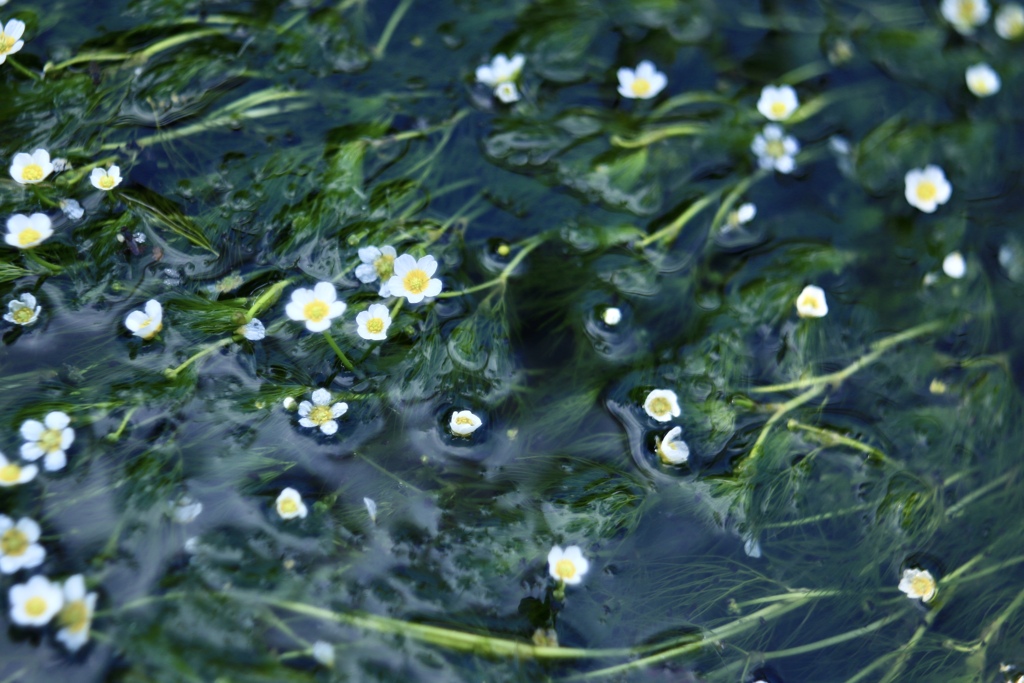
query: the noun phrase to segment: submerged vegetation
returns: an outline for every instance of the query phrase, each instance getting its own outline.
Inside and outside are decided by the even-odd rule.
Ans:
[[[105,4],[12,0],[0,4],[0,64],[2,140],[0,294],[5,308],[0,355],[0,681],[356,681],[603,680],[992,682],[1024,677],[1024,550],[1022,481],[1024,217],[1024,8],[970,0],[773,3],[660,0],[543,0],[502,3],[126,0]]]

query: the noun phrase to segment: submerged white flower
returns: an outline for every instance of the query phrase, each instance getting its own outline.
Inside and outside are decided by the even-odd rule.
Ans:
[[[4,319],[15,324],[25,326],[32,324],[37,320],[41,311],[41,306],[38,306],[36,299],[31,293],[22,293],[19,298],[12,299],[8,303],[8,313],[4,314]]]
[[[799,103],[795,90],[789,85],[778,86],[766,85],[762,90],[756,107],[760,113],[771,121],[783,121],[789,118],[798,107]]]
[[[278,513],[283,519],[287,520],[295,518],[305,518],[308,513],[307,507],[303,501],[301,495],[294,488],[288,487],[281,491],[275,503],[275,508]]]
[[[40,148],[30,154],[26,153],[19,153],[15,155],[9,170],[13,179],[20,184],[34,184],[42,181],[53,172],[54,168],[47,150]]]
[[[677,465],[687,462],[690,452],[688,445],[681,439],[682,427],[676,426],[669,431],[657,444],[657,453],[662,462],[668,465]]]
[[[801,292],[796,301],[796,307],[799,316],[805,318],[821,318],[828,314],[828,308],[824,291],[820,287],[813,285],[807,285]]]
[[[7,221],[7,233],[4,238],[8,245],[21,249],[26,249],[37,246],[53,235],[52,222],[46,214],[35,213],[30,216],[22,214],[14,214]]]
[[[482,424],[482,420],[470,410],[455,411],[451,416],[449,426],[452,432],[458,436],[468,436],[477,430]]]
[[[35,420],[27,420],[21,425],[20,432],[26,442],[21,447],[20,453],[23,459],[33,462],[44,457],[44,467],[48,472],[62,469],[66,464],[66,450],[73,444],[75,437],[74,430],[69,427],[70,419],[64,412],[54,411],[46,415],[43,422]]]
[[[367,510],[368,515],[372,522],[376,522],[377,516],[378,507],[376,503],[373,499],[364,496],[363,501],[365,506]]]
[[[618,325],[622,319],[622,314],[620,309],[616,307],[607,307],[602,314],[602,319],[605,324],[611,326]]]
[[[1024,6],[1014,2],[1010,2],[1001,6],[995,17],[995,29],[998,35],[1004,39],[1009,40],[1015,40],[1024,36]]]
[[[0,452],[0,487],[11,487],[31,481],[38,473],[38,467],[34,465],[21,466],[15,462],[9,460]]]
[[[365,311],[360,312],[356,317],[357,331],[360,337],[369,340],[382,340],[386,339],[386,333],[392,321],[387,307],[380,304],[373,304]]]
[[[732,211],[728,214],[724,228],[727,230],[736,229],[750,222],[755,218],[757,211],[756,206],[752,203],[748,202],[741,205],[736,209]]]
[[[254,318],[236,331],[249,341],[260,341],[266,337],[266,330],[264,325],[258,318]]]
[[[644,408],[648,415],[658,421],[663,422],[669,421],[674,417],[678,417],[681,413],[676,393],[671,390],[656,389],[649,392],[644,403]]]
[[[475,71],[476,80],[484,85],[495,87],[501,84],[516,81],[525,63],[525,57],[521,54],[516,54],[510,59],[503,54],[499,54],[494,56],[489,64],[479,66]]]
[[[408,254],[403,254],[394,261],[394,275],[390,278],[388,285],[392,296],[405,296],[410,303],[419,303],[426,297],[435,297],[442,291],[442,284],[440,280],[432,277],[437,268],[437,263],[433,256],[428,255],[418,260]]]
[[[118,165],[111,165],[108,169],[96,168],[92,170],[90,177],[91,184],[98,189],[105,191],[109,191],[121,183],[122,179]]]
[[[299,288],[293,291],[291,295],[291,300],[286,307],[286,314],[292,320],[305,322],[308,330],[312,332],[322,332],[328,330],[331,325],[331,319],[341,316],[345,311],[347,307],[345,303],[337,300],[337,295],[334,285],[329,282],[318,282],[313,289]]]
[[[52,582],[43,576],[33,576],[28,582],[12,586],[9,592],[10,614],[11,621],[22,626],[45,626],[63,607],[64,599],[63,592],[58,584]]]
[[[57,640],[61,641],[69,651],[75,652],[88,642],[92,620],[97,599],[97,593],[87,593],[84,578],[81,574],[70,576],[64,583],[63,588],[64,604],[57,617],[59,623],[62,627],[56,634]]]
[[[765,170],[773,169],[781,173],[787,174],[792,172],[795,168],[795,156],[800,150],[799,142],[793,137],[786,135],[782,127],[777,124],[767,124],[761,133],[756,135],[751,147],[752,151],[758,158],[758,166]]]
[[[363,283],[371,283],[377,280],[382,282],[378,295],[382,297],[387,297],[391,295],[388,285],[388,281],[394,273],[394,263],[397,256],[396,250],[392,246],[376,247],[372,246],[358,249],[358,254],[362,263],[355,270],[356,277]]]
[[[982,25],[988,20],[990,13],[989,3],[985,0],[943,0],[940,9],[942,15],[959,33],[969,35],[973,33],[976,27]]]
[[[998,93],[1001,87],[1001,80],[997,72],[990,66],[986,63],[979,63],[967,68],[965,74],[965,78],[967,86],[971,93],[978,97],[986,97],[994,95]]]
[[[125,320],[125,325],[134,335],[146,340],[150,340],[162,330],[162,305],[154,298],[145,303],[144,311],[137,310],[129,313]]]
[[[318,428],[326,435],[334,435],[338,429],[337,419],[346,413],[348,409],[347,403],[343,402],[331,403],[332,399],[331,394],[326,388],[316,389],[312,394],[312,401],[303,401],[299,404],[298,413],[300,417],[299,422],[301,426],[309,428]]]
[[[575,585],[580,583],[584,574],[589,570],[589,561],[583,557],[581,550],[578,546],[570,546],[564,549],[556,545],[550,551],[548,556],[549,572],[552,577],[569,585]]]
[[[335,650],[332,645],[322,640],[318,640],[312,645],[311,653],[313,658],[322,665],[328,668],[333,668],[335,661]]]
[[[0,64],[4,63],[8,55],[14,54],[21,50],[25,42],[21,38],[25,29],[25,23],[16,19],[11,19],[4,25],[0,24],[0,60]]]
[[[937,584],[931,573],[927,570],[922,570],[914,568],[909,568],[904,570],[898,589],[903,592],[911,599],[920,599],[924,602],[928,602],[932,600],[937,592]]]
[[[80,220],[84,215],[85,211],[79,202],[74,199],[69,198],[67,199],[62,199],[59,204],[61,210],[68,219],[75,221]]]
[[[497,85],[494,89],[494,95],[502,102],[506,104],[510,104],[518,101],[521,97],[515,82],[504,82]]]
[[[659,94],[667,86],[667,78],[665,74],[659,71],[651,61],[643,60],[638,65],[635,70],[625,67],[618,69],[617,76],[619,82],[618,89],[619,94],[629,99],[650,99]]]
[[[948,276],[955,279],[960,279],[964,277],[967,267],[965,259],[959,251],[953,251],[944,258],[942,265],[943,272]]]
[[[201,513],[203,509],[203,504],[188,495],[184,495],[179,499],[171,504],[171,516],[176,523],[183,524],[188,524],[194,521]]]
[[[29,518],[23,518],[15,522],[12,518],[0,514],[0,572],[7,574],[12,574],[22,569],[32,568],[40,565],[45,558],[46,553],[43,547],[37,543],[41,534],[41,529],[35,521]]]
[[[905,197],[911,205],[926,213],[933,213],[938,206],[946,203],[951,196],[952,186],[946,179],[943,169],[935,165],[928,165],[923,168],[909,170],[905,177]]]

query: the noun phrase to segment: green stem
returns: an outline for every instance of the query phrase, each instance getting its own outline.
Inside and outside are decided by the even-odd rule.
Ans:
[[[883,452],[878,449],[857,440],[828,429],[817,427],[800,422],[795,419],[790,419],[787,423],[787,428],[792,431],[797,430],[805,431],[812,436],[820,443],[827,446],[839,445],[849,447],[858,450],[886,463],[894,464]]]
[[[728,214],[739,199],[752,185],[769,175],[769,172],[765,170],[760,170],[740,181],[728,194],[721,204],[712,221],[712,233],[717,232]]]
[[[765,529],[774,528],[789,528],[818,522],[870,509],[875,506],[870,503],[862,504],[843,509],[811,516],[795,520],[765,524],[760,527]]]
[[[676,124],[647,131],[633,138],[625,138],[619,135],[612,135],[610,140],[612,145],[623,148],[632,149],[648,146],[656,142],[672,137],[695,135],[700,135],[710,130],[706,124]]]
[[[877,620],[865,626],[824,639],[793,648],[760,654],[763,661],[805,654],[857,638],[880,629],[891,623],[900,619],[905,615],[901,611]]]
[[[720,192],[716,191],[701,198],[693,203],[676,218],[673,222],[637,243],[642,248],[657,240],[662,239],[669,245],[690,220],[718,198]]]
[[[6,63],[11,65],[14,69],[36,81],[42,80],[42,77],[21,64],[15,59],[8,57]]]
[[[137,409],[137,406],[132,406],[126,413],[120,425],[116,431],[104,437],[111,442],[115,442],[119,440],[132,416]]]
[[[538,236],[526,242],[522,248],[496,278],[460,291],[450,292],[442,292],[437,298],[450,298],[457,297],[505,284],[513,272],[528,254],[543,243],[547,238],[542,236]]]
[[[276,283],[261,293],[256,299],[246,313],[246,321],[250,322],[278,299],[282,290],[292,283],[292,279],[286,279]]]
[[[331,335],[329,330],[324,330],[323,335],[343,365],[350,371],[355,371],[355,367],[341,349]]]
[[[771,415],[761,431],[747,459],[748,462],[755,460],[761,453],[763,446],[772,427],[777,422],[789,412],[809,401],[825,391],[826,385],[823,384],[812,388],[792,399],[784,403]]]
[[[405,300],[403,297],[399,297],[393,307],[389,314],[393,322],[402,308]]]
[[[976,490],[972,492],[946,510],[946,518],[950,519],[971,503],[996,488],[1015,478],[1019,472],[1019,468],[1015,468]]]
[[[388,21],[374,50],[374,57],[379,60],[383,57],[387,46],[393,34],[401,20],[412,5],[412,0],[403,0],[392,14]]]
[[[171,380],[175,378],[190,365],[199,359],[229,344],[233,341],[232,337],[226,337],[201,349],[175,368],[169,368],[164,371],[165,377]]]

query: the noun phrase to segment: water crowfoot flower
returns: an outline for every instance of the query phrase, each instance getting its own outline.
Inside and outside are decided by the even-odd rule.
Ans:
[[[472,412],[468,410],[464,410],[454,412],[451,417],[449,425],[452,432],[457,436],[463,437],[468,436],[477,430],[482,424],[482,420]]]
[[[145,340],[149,340],[162,330],[162,305],[156,300],[151,299],[145,303],[144,311],[135,310],[129,313],[125,320],[125,325],[133,334]]]
[[[170,508],[172,518],[176,523],[183,524],[188,524],[194,521],[201,513],[204,505],[187,494],[176,501],[171,503]]]
[[[674,417],[680,416],[681,412],[675,392],[671,390],[655,389],[650,392],[646,398],[644,404],[644,408],[649,416],[660,422],[668,422]]]
[[[75,437],[74,430],[68,426],[70,422],[69,416],[63,412],[53,411],[46,415],[43,422],[28,420],[21,425],[20,432],[26,442],[21,447],[21,455],[23,459],[33,462],[44,456],[44,467],[48,472],[62,469],[66,464],[66,450],[73,444]]]
[[[943,0],[940,9],[942,15],[953,27],[958,32],[965,35],[972,35],[976,27],[982,25],[988,20],[990,13],[990,8],[987,0]]]
[[[762,90],[756,107],[760,113],[771,121],[783,121],[789,118],[799,105],[798,99],[795,91],[792,87],[787,85],[780,86],[766,85]]]
[[[336,419],[347,413],[348,405],[344,401],[331,404],[332,398],[330,392],[326,389],[322,388],[312,392],[312,401],[303,401],[299,404],[298,413],[300,417],[299,422],[301,426],[309,428],[319,427],[322,433],[326,435],[334,435],[338,429]]]
[[[379,248],[373,246],[359,249],[358,254],[362,263],[355,270],[356,277],[363,283],[371,283],[379,279],[382,283],[378,295],[382,297],[387,297],[391,295],[388,286],[388,281],[394,273],[394,262],[397,256],[396,250],[390,246],[386,246]]]
[[[912,169],[905,174],[905,198],[914,207],[926,213],[933,213],[939,205],[945,204],[951,196],[952,186],[946,179],[943,169],[935,165],[928,165],[920,169]]]
[[[364,497],[363,500],[365,506],[367,510],[368,516],[370,517],[371,521],[375,523],[377,518],[378,507],[375,501],[367,497]]]
[[[955,279],[960,279],[965,276],[967,267],[965,259],[959,251],[953,251],[944,258],[942,265],[943,272],[948,276]]]
[[[47,215],[40,213],[35,213],[30,216],[22,214],[14,214],[7,221],[7,233],[4,238],[8,245],[21,249],[28,249],[38,245],[53,235],[52,223]]]
[[[337,295],[334,285],[329,282],[318,282],[313,289],[299,288],[293,291],[291,295],[291,300],[286,307],[286,314],[291,320],[300,321],[305,321],[307,329],[312,332],[323,332],[330,328],[332,319],[341,316],[345,311],[347,307],[345,303],[337,300]]]
[[[651,61],[643,60],[637,66],[635,70],[625,67],[618,69],[617,76],[619,82],[618,89],[619,94],[630,99],[649,99],[658,95],[667,86],[667,78],[665,74],[659,71]]]
[[[260,341],[266,337],[266,330],[264,325],[258,318],[254,318],[245,325],[239,328],[236,332],[251,341]]]
[[[32,184],[39,183],[55,170],[50,160],[50,156],[47,150],[40,148],[30,154],[26,153],[17,153],[14,158],[9,170],[13,179],[20,184]]]
[[[111,165],[108,169],[96,168],[93,169],[90,176],[90,182],[97,189],[105,191],[109,191],[121,183],[122,179],[118,165]]]
[[[63,592],[58,584],[53,583],[43,576],[34,576],[26,583],[12,586],[9,592],[10,614],[11,621],[22,626],[32,626],[41,627],[46,625],[63,607],[64,599]]]
[[[33,520],[29,518],[21,518],[16,524],[12,518],[0,514],[0,572],[7,574],[12,574],[22,569],[32,568],[40,565],[45,558],[46,553],[43,547],[37,543],[41,533],[39,525]]]
[[[282,519],[288,520],[296,518],[305,518],[308,513],[308,509],[298,491],[290,487],[286,487],[279,495],[275,503],[275,508]]]
[[[392,321],[387,307],[380,304],[373,304],[365,311],[361,312],[356,316],[357,332],[362,339],[373,340],[382,340],[386,339],[388,329]]]
[[[1024,36],[1024,7],[1017,3],[1010,2],[1001,6],[995,17],[995,29],[998,35],[1004,39],[1009,40],[1015,40]]]
[[[662,462],[668,465],[676,465],[686,463],[689,457],[690,451],[688,445],[681,438],[682,427],[676,426],[669,431],[657,444],[657,453]]]
[[[800,150],[799,142],[793,137],[785,134],[783,128],[777,124],[767,124],[761,133],[756,135],[752,144],[751,149],[758,158],[758,166],[765,170],[773,169],[781,173],[790,174],[795,168],[795,156]]]
[[[79,220],[83,217],[85,212],[82,206],[77,200],[68,198],[70,199],[62,199],[59,204],[60,209],[68,219],[75,221]]]
[[[437,263],[433,256],[428,255],[418,260],[408,254],[403,254],[394,261],[394,275],[389,279],[388,284],[392,296],[405,296],[409,303],[419,303],[426,297],[436,297],[442,290],[441,280],[430,277],[436,272]]]
[[[602,319],[605,324],[609,326],[616,326],[622,321],[622,314],[620,309],[616,307],[607,307],[602,314]]]
[[[757,210],[755,204],[747,202],[738,207],[736,210],[729,212],[724,227],[725,230],[734,230],[750,222],[755,218]]]
[[[8,312],[3,316],[6,321],[19,325],[24,326],[32,324],[37,320],[41,311],[41,307],[37,305],[36,297],[29,293],[22,293],[19,298],[13,299],[8,302]]]
[[[805,318],[821,318],[828,314],[828,308],[825,297],[825,293],[820,287],[813,285],[807,285],[801,292],[796,301],[796,307],[799,316]]]
[[[1001,80],[997,72],[990,66],[986,63],[979,63],[967,68],[965,74],[965,78],[967,86],[971,93],[980,98],[994,95],[998,93],[1001,87]]]
[[[0,30],[0,64],[4,63],[8,55],[14,54],[21,50],[25,42],[21,38],[25,29],[25,23],[16,19],[11,19],[4,25],[0,24],[3,27]]]
[[[517,79],[525,63],[525,57],[521,54],[516,54],[510,59],[503,54],[496,54],[489,64],[479,66],[476,70],[475,75],[478,82],[491,87],[496,87],[503,83],[511,83]]]
[[[63,588],[64,604],[57,617],[59,623],[62,627],[56,634],[57,640],[61,641],[69,651],[75,652],[88,642],[92,619],[97,599],[97,593],[87,593],[84,578],[81,574],[70,576],[64,583]]]
[[[14,462],[10,461],[0,452],[0,487],[11,487],[31,481],[38,473],[38,467],[34,465],[21,466]]]
[[[501,83],[494,88],[494,95],[502,102],[506,104],[510,104],[518,101],[521,97],[517,87],[514,82],[504,82],[506,83]]]
[[[318,640],[313,645],[311,651],[312,657],[320,664],[328,668],[333,668],[335,663],[335,650],[332,645],[322,640]]]
[[[589,561],[583,557],[581,550],[578,546],[570,546],[564,549],[556,545],[550,551],[548,556],[549,572],[552,577],[565,584],[572,585],[580,584],[582,577],[589,569]]]
[[[904,570],[898,589],[903,592],[911,599],[920,599],[926,603],[931,601],[937,593],[937,584],[931,573],[927,570],[922,570],[914,568],[909,568]]]

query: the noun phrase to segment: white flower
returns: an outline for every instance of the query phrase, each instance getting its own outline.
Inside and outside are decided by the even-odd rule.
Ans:
[[[372,522],[376,522],[377,516],[378,507],[375,501],[367,497],[364,497],[363,500],[365,506],[368,514]]]
[[[644,403],[644,408],[649,416],[660,422],[668,422],[674,417],[680,416],[681,412],[675,392],[671,390],[656,389],[649,392]]]
[[[731,211],[728,215],[725,225],[725,230],[736,229],[750,222],[755,218],[757,210],[755,204],[747,202],[741,205],[735,210]]]
[[[1001,6],[995,17],[995,29],[998,35],[1007,40],[1014,40],[1024,36],[1024,8],[1020,4],[1011,2]]]
[[[316,661],[328,668],[333,668],[335,661],[335,650],[332,645],[322,640],[317,640],[312,647],[311,654]]]
[[[44,467],[48,472],[64,468],[66,464],[66,450],[73,444],[75,437],[74,430],[68,426],[70,422],[69,416],[63,412],[54,411],[47,414],[42,423],[36,420],[27,420],[21,425],[20,432],[25,441],[20,450],[22,458],[29,461],[35,461],[44,456]]]
[[[180,524],[188,524],[194,521],[201,513],[203,509],[202,503],[194,499],[188,495],[184,495],[175,502],[171,504],[171,514],[174,521]]]
[[[63,607],[64,599],[63,592],[58,584],[50,582],[45,576],[34,576],[26,583],[13,585],[9,591],[10,613],[10,618],[16,625],[44,627]]]
[[[99,190],[108,191],[120,184],[122,179],[118,165],[112,165],[106,170],[99,168],[92,169],[90,177],[90,181],[93,186]]]
[[[4,63],[8,55],[16,53],[23,47],[24,43],[21,39],[25,29],[24,22],[14,19],[10,19],[0,32],[0,64]]]
[[[17,153],[14,157],[10,170],[10,174],[15,181],[21,184],[32,184],[40,182],[46,178],[54,169],[47,150],[40,148],[30,154],[26,153]]]
[[[682,428],[677,426],[669,431],[657,444],[657,453],[662,461],[668,465],[677,465],[687,462],[690,452],[688,445],[680,439]]]
[[[286,520],[292,519],[297,517],[301,518],[305,518],[308,513],[307,507],[304,503],[300,494],[295,489],[288,487],[283,490],[276,500],[275,507],[279,515]]]
[[[800,151],[800,145],[794,137],[785,135],[783,128],[777,124],[767,124],[764,128],[762,133],[756,135],[751,147],[752,151],[758,158],[758,166],[765,170],[773,169],[785,174],[791,173],[795,168],[795,161],[794,156]]]
[[[74,652],[78,650],[88,641],[92,619],[97,599],[97,593],[87,593],[84,578],[81,574],[70,576],[63,584],[64,604],[57,618],[62,627],[56,634],[57,640],[61,641],[69,651]]]
[[[392,296],[405,296],[410,303],[419,303],[426,297],[435,297],[442,291],[442,284],[439,279],[430,277],[436,272],[437,263],[433,256],[428,255],[418,260],[405,253],[394,261],[394,274],[387,283]]]
[[[900,591],[904,592],[909,598],[914,599],[920,598],[923,602],[928,602],[933,599],[937,591],[937,584],[934,578],[928,570],[922,570],[911,568],[904,570],[901,580],[898,587]]]
[[[482,420],[470,410],[455,411],[451,416],[449,426],[452,432],[458,436],[468,436],[477,430],[482,424]]]
[[[47,215],[40,213],[35,213],[30,216],[22,214],[14,214],[7,221],[7,233],[4,238],[8,245],[21,249],[27,249],[38,245],[53,235],[52,223]]]
[[[73,170],[73,165],[66,158],[58,157],[56,158],[52,158],[51,161],[54,173],[60,173],[66,170]]]
[[[616,307],[607,307],[602,314],[602,319],[605,324],[611,326],[618,325],[622,319],[622,314],[620,309]]]
[[[45,558],[46,553],[43,547],[37,543],[41,533],[39,525],[33,520],[29,518],[21,518],[16,524],[12,518],[0,514],[0,572],[7,574],[12,574],[22,569],[32,568],[40,565]]]
[[[37,305],[36,297],[29,293],[23,293],[19,298],[13,299],[8,302],[8,313],[4,314],[4,319],[15,324],[25,326],[32,324],[37,320],[41,311],[41,307]]]
[[[288,396],[283,399],[283,405],[284,409],[289,410],[293,410],[296,406],[296,402],[294,398]]]
[[[638,65],[635,70],[624,67],[617,70],[617,77],[619,82],[618,89],[619,94],[629,99],[650,99],[659,94],[667,84],[667,78],[665,74],[659,71],[651,61],[643,60]]]
[[[0,452],[0,487],[11,487],[31,481],[38,473],[38,467],[34,465],[21,466],[14,462],[10,461]]]
[[[766,85],[762,90],[756,107],[760,113],[771,121],[783,121],[789,118],[799,105],[798,99],[795,91],[792,87],[787,85],[780,86]]]
[[[239,328],[236,332],[251,341],[260,341],[266,337],[266,330],[264,325],[258,318],[254,318],[245,325]]]
[[[394,273],[394,262],[397,256],[396,250],[390,246],[386,246],[379,248],[373,246],[359,249],[358,254],[362,263],[356,268],[355,275],[362,283],[370,283],[379,279],[382,283],[378,295],[382,297],[387,297],[391,295],[388,286],[388,281]]]
[[[386,339],[386,333],[392,321],[387,307],[380,304],[373,304],[365,311],[360,312],[356,317],[357,331],[360,337],[369,340],[382,340]]]
[[[580,584],[583,575],[589,570],[589,561],[583,557],[581,550],[578,546],[570,546],[564,549],[556,545],[550,551],[548,557],[549,571],[551,576],[569,585]]]
[[[515,81],[518,77],[525,63],[525,57],[521,54],[516,54],[510,59],[503,54],[498,54],[493,57],[489,65],[482,65],[477,68],[475,73],[477,81],[488,86],[495,87],[503,83]]]
[[[913,169],[907,172],[905,179],[905,197],[911,205],[926,213],[931,213],[935,211],[938,205],[945,204],[951,196],[952,187],[946,178],[943,169],[935,165],[928,165],[921,169]]]
[[[504,82],[497,85],[494,89],[494,94],[502,103],[509,104],[518,101],[521,97],[515,82]]]
[[[986,63],[979,63],[967,68],[965,74],[965,78],[967,86],[971,93],[978,97],[986,97],[997,94],[1001,87],[1001,80],[997,72],[990,66]]]
[[[966,263],[964,258],[959,251],[953,251],[944,258],[942,265],[943,272],[948,276],[955,279],[962,279],[966,273]]]
[[[336,419],[347,413],[348,405],[344,401],[331,404],[332,396],[326,388],[316,389],[312,394],[312,401],[303,401],[299,404],[298,413],[300,417],[299,422],[301,426],[309,428],[319,428],[326,435],[334,435],[338,429]]]
[[[808,285],[801,292],[796,301],[797,312],[800,317],[809,318],[818,318],[823,317],[829,313],[824,291],[820,287],[813,285]]]
[[[337,295],[334,285],[329,282],[320,282],[312,289],[298,288],[291,293],[291,300],[286,307],[286,313],[289,318],[296,321],[305,321],[307,329],[312,332],[321,332],[329,329],[333,318],[341,316],[347,308],[345,303],[337,300]]]
[[[80,220],[84,215],[85,211],[81,205],[76,199],[62,199],[59,205],[62,211],[67,218],[74,221]]]
[[[162,330],[162,305],[154,298],[145,303],[144,311],[137,310],[129,313],[125,320],[125,325],[133,334],[145,340],[149,340]]]
[[[985,23],[989,19],[990,9],[987,0],[943,0],[940,9],[942,15],[959,33],[967,35],[973,34],[975,28]]]

